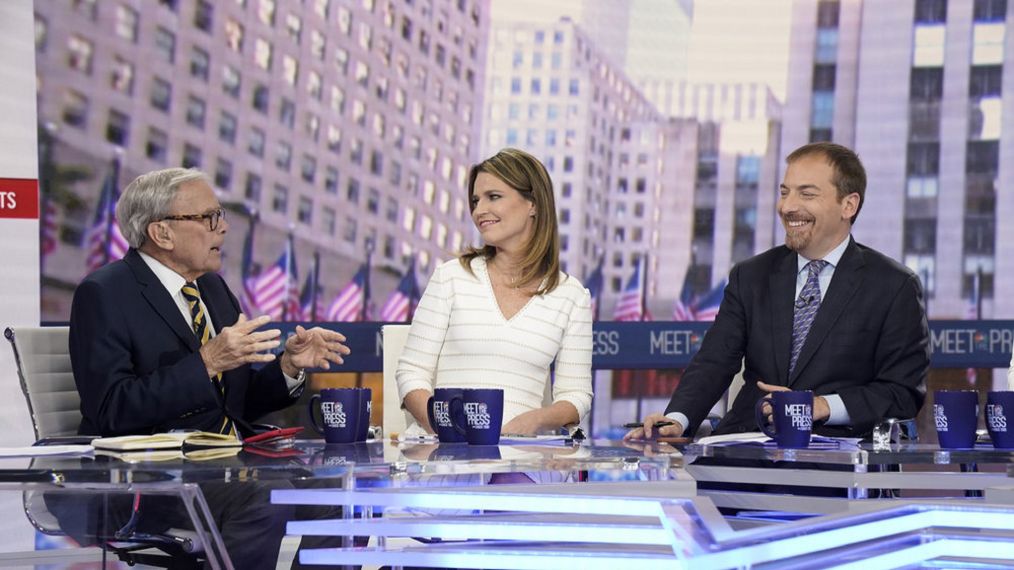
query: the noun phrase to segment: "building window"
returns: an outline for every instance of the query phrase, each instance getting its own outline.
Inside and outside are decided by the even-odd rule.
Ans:
[[[261,177],[252,173],[248,173],[247,176],[244,190],[244,194],[246,198],[254,202],[259,202],[261,196],[262,182]]]
[[[357,232],[357,219],[350,216],[346,216],[345,225],[343,233],[343,238],[346,242],[354,244],[356,242]]]
[[[181,166],[184,168],[201,168],[202,162],[202,153],[201,149],[194,145],[187,143],[184,146]]]
[[[275,0],[259,0],[259,5],[257,13],[259,18],[262,23],[268,26],[273,26],[275,22],[276,5]]]
[[[166,162],[168,142],[168,137],[166,133],[156,128],[149,128],[148,135],[145,147],[145,153],[148,158],[154,161],[162,163]]]
[[[92,43],[78,36],[71,36],[68,40],[68,55],[67,66],[73,69],[90,75],[92,69],[93,47]]]
[[[172,87],[170,83],[157,77],[153,79],[150,97],[150,102],[151,106],[164,112],[168,112],[171,106],[172,92]]]
[[[905,219],[904,236],[904,248],[906,253],[927,254],[932,254],[935,252],[937,224],[935,219]]]
[[[985,174],[994,175],[998,172],[999,152],[999,142],[994,140],[992,141],[970,141],[967,143],[966,160],[966,174]]]
[[[255,48],[254,59],[257,66],[270,72],[272,64],[272,57],[273,49],[271,44],[264,39],[258,38],[255,43]]]
[[[286,186],[279,184],[275,184],[272,199],[272,211],[280,213],[286,213],[288,205],[288,189]]]
[[[36,13],[34,19],[35,45],[37,53],[44,53],[48,42],[48,24],[47,20]]]
[[[354,178],[349,178],[346,193],[346,200],[352,204],[359,204],[360,185],[358,180]]]
[[[89,101],[87,97],[76,91],[70,90],[64,93],[63,102],[62,118],[65,124],[79,128],[85,128],[87,122],[87,118],[89,106]]]
[[[156,31],[155,38],[155,49],[157,54],[165,61],[169,63],[173,63],[175,58],[175,35],[167,29],[159,27]]]
[[[110,76],[110,86],[117,91],[129,95],[133,93],[134,73],[133,65],[120,57],[115,57]]]
[[[194,47],[192,51],[190,62],[190,75],[206,82],[209,77],[209,73],[210,61],[208,53],[200,48]]]
[[[130,124],[130,117],[116,110],[110,110],[106,130],[106,140],[118,146],[126,146],[128,141]]]
[[[398,219],[398,211],[399,207],[398,202],[395,198],[389,197],[387,199],[386,212],[385,216],[387,221],[393,223],[391,224],[396,224]]]
[[[985,66],[972,66],[970,70],[969,87],[969,97],[973,99],[977,99],[993,97],[999,97],[1002,93],[1002,66],[998,65],[989,65]]]
[[[222,77],[223,81],[223,92],[235,98],[239,97],[241,85],[241,76],[238,70],[226,64],[223,68],[223,73]]]
[[[294,87],[298,82],[299,66],[295,58],[285,55],[282,60],[282,75],[287,84]]]
[[[817,9],[817,27],[825,29],[832,28],[838,28],[839,24],[840,2],[837,0],[820,0]]]
[[[228,112],[222,111],[220,118],[218,130],[219,139],[230,144],[234,144],[236,136],[237,124],[237,118]]]
[[[233,171],[231,162],[222,158],[217,159],[214,181],[217,188],[227,191],[231,188],[232,175]]]
[[[138,12],[126,6],[121,5],[117,7],[115,29],[118,36],[135,44],[137,40],[138,24]]]
[[[819,91],[833,92],[835,88],[836,65],[832,64],[818,64],[814,65],[812,91]]]
[[[312,184],[315,180],[317,165],[316,159],[312,156],[308,154],[304,154],[302,158],[301,167],[301,176],[304,181]]]
[[[283,141],[279,141],[276,148],[275,163],[278,168],[287,171],[290,169],[292,156],[292,148],[290,144]]]
[[[375,188],[370,188],[369,191],[367,201],[367,209],[369,213],[374,214],[378,214],[380,206],[380,196],[379,191]]]
[[[815,63],[831,63],[835,62],[837,58],[838,42],[838,32],[837,28],[817,29],[815,55]]]
[[[834,93],[824,92],[814,92],[812,99],[812,104],[811,127],[816,128],[832,128],[834,113]]]
[[[294,129],[296,111],[294,102],[283,97],[279,109],[279,122],[290,129]]]
[[[336,230],[336,211],[329,207],[325,207],[322,212],[322,225],[326,235],[333,236]]]
[[[252,155],[259,157],[263,157],[265,144],[265,135],[263,131],[255,127],[252,127],[248,139],[248,152]]]
[[[313,201],[308,197],[304,196],[300,196],[297,214],[297,218],[299,222],[305,225],[312,225]]]
[[[916,0],[915,7],[914,22],[922,24],[938,24],[945,23],[947,18],[947,0]]]
[[[973,18],[975,22],[1001,22],[1006,19],[1007,7],[1007,0],[975,0],[973,11]]]
[[[913,67],[943,67],[945,46],[946,29],[945,25],[919,25],[915,27],[913,58]]]
[[[205,125],[206,109],[206,105],[203,100],[194,96],[190,96],[188,99],[186,115],[186,119],[187,123],[199,129],[203,129]]]
[[[225,33],[227,44],[232,50],[238,53],[242,52],[244,36],[244,27],[239,23],[233,20],[227,20],[225,27]]]
[[[213,22],[214,6],[206,0],[198,0],[195,10],[193,23],[196,28],[209,33],[212,32]]]
[[[327,193],[332,194],[337,194],[339,182],[339,172],[335,167],[327,167],[324,182],[324,188]]]
[[[908,143],[907,173],[909,177],[914,177],[923,178],[930,177],[937,178],[939,171],[939,155],[940,151],[938,142]]]
[[[259,84],[254,89],[252,99],[252,105],[255,110],[265,114],[268,112],[270,92],[267,86]]]
[[[910,101],[938,101],[942,98],[943,88],[943,69],[939,67],[925,67],[911,69],[910,86]],[[974,85],[975,81],[974,77],[975,73],[973,68],[972,78],[969,85]]]

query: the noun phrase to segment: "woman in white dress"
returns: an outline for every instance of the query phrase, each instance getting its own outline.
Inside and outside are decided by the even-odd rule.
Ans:
[[[579,422],[591,408],[592,319],[589,293],[576,278],[560,271],[560,244],[552,182],[543,164],[522,150],[507,148],[473,167],[469,175],[468,196],[472,219],[485,245],[467,248],[458,258],[437,265],[417,308],[396,375],[402,403],[423,429],[432,432],[427,419],[426,404],[435,387],[504,388],[503,433],[531,435]],[[552,403],[544,405],[545,383],[552,382]]]

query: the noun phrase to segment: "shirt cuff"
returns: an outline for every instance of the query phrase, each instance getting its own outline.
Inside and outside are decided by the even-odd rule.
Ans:
[[[830,411],[829,417],[824,425],[851,425],[851,419],[847,410],[839,394],[830,394],[822,396],[826,401],[829,407]]]
[[[671,420],[678,422],[684,429],[682,435],[686,433],[689,429],[689,418],[683,414],[679,412],[672,412],[666,415],[666,417]]]
[[[295,378],[291,377],[283,372],[283,376],[285,380],[288,389],[289,395],[293,397],[302,389],[305,382],[306,375],[305,370],[301,369]]]

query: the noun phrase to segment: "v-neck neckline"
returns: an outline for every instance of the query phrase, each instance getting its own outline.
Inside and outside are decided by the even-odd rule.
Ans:
[[[503,310],[494,290],[487,263],[484,258],[479,257],[475,259],[480,260],[479,267],[481,269],[488,294],[497,314],[505,324],[510,324],[520,317],[536,299],[539,295],[532,295],[522,307],[509,318],[504,314]]]

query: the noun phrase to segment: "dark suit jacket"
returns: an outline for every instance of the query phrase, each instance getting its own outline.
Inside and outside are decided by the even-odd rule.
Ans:
[[[794,303],[798,254],[782,245],[735,265],[731,272],[718,315],[680,381],[665,412],[682,412],[695,429],[729,386],[745,357],[744,387],[716,429],[717,433],[757,431],[753,405],[765,394],[755,386],[758,380],[799,390],[812,390],[815,395],[839,394],[850,416],[853,426],[820,426],[814,431],[827,435],[866,435],[883,417],[914,418],[922,405],[929,362],[929,335],[920,282],[909,269],[850,238],[815,318],[791,377],[788,372],[791,350]]]
[[[82,422],[78,433],[103,435],[146,434],[188,428],[217,431],[224,420],[223,398],[209,377],[199,353],[199,341],[173,299],[137,252],[132,248],[123,259],[109,264],[89,275],[75,290],[71,313],[69,346],[74,376],[81,399]],[[277,359],[255,372],[248,364],[224,373],[225,405],[232,417],[250,421],[293,403]],[[196,280],[216,331],[236,323],[240,310],[237,300],[219,275],[210,272]]]

